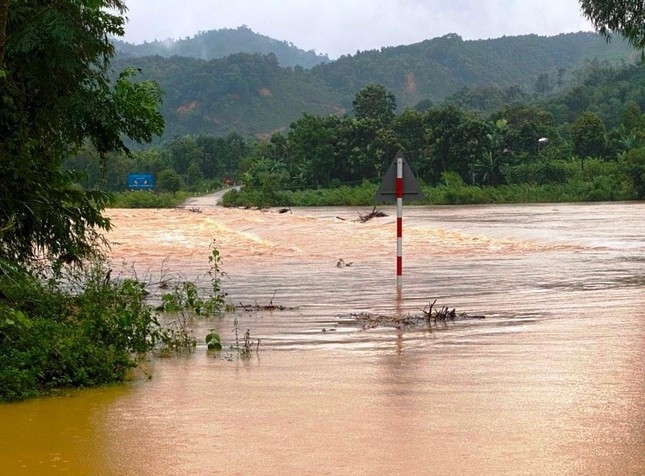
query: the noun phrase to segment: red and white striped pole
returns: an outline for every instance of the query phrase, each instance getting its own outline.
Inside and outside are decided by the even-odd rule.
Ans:
[[[402,243],[403,215],[403,157],[397,157],[396,195],[397,211],[397,285],[397,289],[400,291],[402,287]]]

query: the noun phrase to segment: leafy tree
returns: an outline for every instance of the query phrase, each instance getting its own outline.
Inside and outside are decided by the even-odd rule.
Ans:
[[[420,161],[425,154],[425,150],[427,145],[425,139],[425,121],[422,113],[416,110],[407,109],[395,117],[391,124],[391,128],[396,135],[398,143],[404,152],[404,155],[412,168],[416,170],[416,163]]]
[[[640,108],[634,101],[629,101],[624,106],[621,118],[621,124],[627,133],[637,132],[641,129],[645,129],[645,116],[641,113]]]
[[[393,94],[387,90],[384,86],[377,84],[370,84],[361,89],[356,95],[353,101],[353,111],[356,118],[361,119],[365,118],[374,119],[384,125],[389,125],[395,115],[396,107],[396,100]]]
[[[645,6],[642,0],[580,0],[582,11],[584,16],[591,20],[597,31],[598,31],[609,40],[612,32],[617,32],[624,36],[636,49],[642,49],[645,55]]]
[[[184,185],[181,177],[173,168],[167,168],[162,170],[158,173],[157,180],[157,190],[164,192],[176,192],[182,189],[183,185]]]
[[[606,131],[604,124],[596,113],[588,111],[580,115],[572,125],[570,132],[574,153],[581,159],[581,167],[584,167],[584,157],[590,157],[597,158],[603,156],[607,142]]]
[[[87,141],[95,146],[104,164],[107,152],[126,149],[123,139],[125,135],[137,141],[148,141],[163,129],[163,120],[157,109],[160,97],[160,89],[153,83],[132,81],[134,70],[128,70],[118,76],[115,82],[110,81],[110,60],[115,52],[109,37],[122,36],[126,7],[122,0],[51,0],[46,2],[33,0],[18,1],[0,0],[0,155],[0,176],[4,179],[0,194],[0,258],[28,262],[39,252],[69,261],[92,253],[94,232],[99,228],[108,229],[111,223],[100,213],[109,196],[100,191],[85,191],[76,186],[77,176],[61,167],[64,159],[72,155]]]
[[[201,165],[204,160],[203,150],[192,136],[177,137],[165,146],[164,150],[167,152],[166,159],[169,165],[177,172],[181,175],[185,175],[190,165],[194,163]]]
[[[439,110],[430,109],[426,113],[426,121],[427,125],[426,134],[426,140],[429,146],[431,153],[430,161],[424,165],[420,171],[422,178],[432,183],[438,183],[441,179],[442,174],[446,172],[455,170],[454,164],[453,145],[460,143],[463,138],[456,136],[456,132],[460,125],[467,120],[467,114],[455,107],[450,105]],[[456,160],[461,160],[457,156]]]
[[[501,119],[495,122],[494,127],[491,127],[487,136],[490,146],[490,150],[481,154],[479,159],[475,160],[471,165],[473,172],[473,183],[478,174],[481,178],[482,182],[492,186],[498,185],[502,170],[509,158],[510,152],[503,144],[504,138],[507,131],[507,120]]]
[[[488,173],[484,175],[484,180],[497,180],[497,171],[499,168],[499,156],[491,151],[493,147],[492,140],[492,129],[491,125],[478,119],[467,117],[453,132],[452,141],[449,158],[450,170],[459,173],[463,180],[472,180],[472,170],[474,164],[487,163],[487,169]]]
[[[244,186],[252,189],[256,189],[268,196],[273,196],[276,192],[288,186],[289,180],[289,173],[285,164],[281,161],[277,161],[264,157],[259,157],[252,161],[249,169],[242,175],[242,182]]]
[[[551,144],[558,142],[559,138],[555,125],[555,121],[551,113],[530,106],[516,105],[504,107],[491,116],[491,120],[497,124],[500,120],[504,121],[504,126],[499,139],[499,144],[502,150],[506,149],[509,154],[516,157],[535,155],[537,151],[538,141],[541,137],[548,137]]]
[[[216,137],[205,135],[196,136],[195,143],[200,150],[201,160],[200,166],[205,178],[223,180],[232,179],[236,176],[241,159],[249,152],[249,145],[246,139],[237,133],[231,133],[224,137]]]
[[[339,155],[344,161],[342,174],[339,178],[344,181],[359,181],[380,177],[385,171],[394,157],[398,148],[396,136],[390,128],[384,127],[378,119],[372,118],[352,118],[343,122]]]
[[[623,165],[632,181],[634,191],[636,199],[645,199],[645,148],[640,148],[628,152],[623,158]]]
[[[289,164],[292,178],[297,186],[328,186],[333,178],[337,178],[336,173],[338,169],[336,146],[340,129],[340,119],[335,116],[314,116],[305,114],[301,120],[292,123],[288,139],[290,153]],[[277,143],[274,136],[272,142]]]
[[[186,181],[189,186],[194,186],[204,179],[203,173],[199,164],[197,161],[193,161],[188,167],[186,173]]]

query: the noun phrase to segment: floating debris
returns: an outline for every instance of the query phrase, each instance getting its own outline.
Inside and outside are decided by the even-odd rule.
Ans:
[[[376,314],[367,312],[353,313],[349,315],[350,319],[340,321],[341,324],[348,325],[356,325],[365,330],[384,326],[388,327],[403,328],[409,328],[422,326],[429,327],[433,325],[442,324],[460,319],[485,319],[485,315],[470,315],[466,313],[457,313],[456,308],[451,309],[447,307],[435,308],[436,299],[422,310],[420,315],[415,315],[409,314],[404,316],[399,315]]]
[[[375,207],[373,207],[373,209],[370,213],[366,214],[361,214],[359,211],[358,215],[359,215],[358,221],[362,223],[364,223],[374,218],[379,217],[384,217],[389,216]]]
[[[274,291],[273,295],[268,305],[259,305],[257,302],[253,305],[246,305],[239,301],[239,307],[245,311],[249,312],[256,311],[274,311],[278,310],[280,311],[293,310],[296,308],[281,305],[277,305],[273,304],[273,298],[275,297],[276,291]]]

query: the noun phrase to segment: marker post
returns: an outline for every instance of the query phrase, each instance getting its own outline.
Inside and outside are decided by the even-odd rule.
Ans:
[[[397,157],[396,197],[397,211],[397,254],[396,275],[397,289],[399,292],[402,288],[402,241],[403,219],[403,157]]]
[[[399,152],[386,172],[380,187],[373,199],[378,202],[383,201],[390,202],[395,198],[397,207],[397,254],[396,275],[398,296],[400,296],[402,285],[402,249],[403,211],[403,198],[406,197],[415,200],[424,200],[424,196],[419,187],[416,179],[402,153]]]

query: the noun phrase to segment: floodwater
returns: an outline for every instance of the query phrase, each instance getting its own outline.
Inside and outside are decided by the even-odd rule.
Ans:
[[[402,293],[396,291],[396,210],[390,206],[381,209],[389,215],[359,224],[357,215],[371,210],[355,208],[297,208],[289,212],[223,209],[109,210],[114,274],[136,273],[154,291],[158,282],[180,276],[207,285],[209,247],[214,239],[222,257],[223,285],[231,304],[251,306],[283,305],[289,310],[236,312],[240,328],[261,344],[247,361],[226,350],[214,357],[202,342],[209,329],[217,329],[227,347],[235,341],[232,316],[194,320],[193,327],[200,344],[190,358],[151,359],[127,384],[0,406],[0,474],[147,475],[255,474],[334,475],[645,475],[645,203],[638,203],[558,204],[456,207],[404,207]],[[436,298],[437,304],[486,319],[465,319],[418,328],[362,328],[354,324],[353,315],[364,313],[385,316],[417,315]]]

